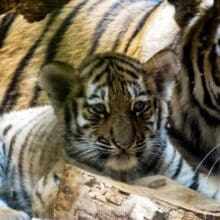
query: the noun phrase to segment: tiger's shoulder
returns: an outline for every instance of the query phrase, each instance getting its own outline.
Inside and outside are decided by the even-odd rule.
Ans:
[[[47,103],[47,96],[39,88],[37,82],[37,74],[43,65],[53,60],[59,60],[78,67],[81,61],[95,53],[106,52],[111,51],[121,53],[136,58],[143,63],[155,53],[168,45],[171,45],[179,29],[173,18],[175,12],[174,7],[169,4],[165,1],[119,0],[106,1],[100,0],[72,0],[60,9],[56,10],[42,21],[31,24],[24,20],[22,16],[17,16],[9,14],[1,16],[0,37],[0,67],[1,71],[0,88],[0,114],[7,112],[13,109],[21,109]]]

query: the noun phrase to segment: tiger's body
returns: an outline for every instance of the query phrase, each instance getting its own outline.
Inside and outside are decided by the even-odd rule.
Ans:
[[[55,59],[66,62],[77,67],[85,58],[90,56],[94,53],[106,52],[111,51],[121,53],[138,59],[139,61],[144,62],[157,52],[167,46],[172,45],[179,30],[177,25],[173,17],[175,11],[173,6],[166,2],[138,0],[114,0],[110,1],[98,0],[72,0],[61,9],[54,12],[43,20],[35,23],[28,23],[22,16],[8,15],[1,16],[0,27],[0,69],[1,73],[0,84],[0,114],[15,109],[20,109],[47,103],[47,96],[40,91],[37,85],[37,75],[42,65]]]
[[[188,156],[190,151],[194,158],[194,162],[208,169],[208,172],[213,172],[219,175],[220,161],[220,105],[219,98],[220,86],[219,82],[220,78],[220,4],[219,0],[215,0],[215,6],[204,12],[202,12],[200,16],[192,21],[190,27],[186,26],[182,27],[183,33],[177,48],[183,67],[176,80],[176,87],[174,87],[171,103],[171,122],[170,135],[174,140],[177,147],[178,145],[184,154]]]
[[[23,211],[32,216],[32,207],[35,214],[42,217],[49,217],[47,212],[42,212],[42,208],[48,207],[47,202],[51,201],[51,197],[45,197],[45,193],[51,190],[55,193],[59,179],[59,175],[54,167],[60,160],[64,160],[94,170],[100,174],[109,176],[115,179],[145,185],[138,180],[148,175],[161,174],[173,179],[186,186],[203,193],[207,196],[220,202],[219,181],[214,175],[207,176],[194,170],[182,157],[171,143],[167,135],[165,126],[167,114],[168,85],[175,70],[171,70],[170,59],[175,63],[174,53],[160,52],[156,57],[150,60],[144,65],[133,59],[117,54],[108,54],[98,55],[83,63],[79,69],[75,70],[69,65],[58,62],[53,62],[42,69],[40,76],[40,83],[42,87],[49,95],[52,106],[38,107],[6,114],[0,118],[0,139],[2,140],[0,169],[0,188],[2,203],[0,207],[0,216],[4,216],[5,209],[8,209],[8,218],[14,219],[16,215],[21,216],[21,212],[16,212],[6,206]],[[167,72],[162,79],[158,69]],[[155,62],[160,60],[161,66],[155,66]],[[47,189],[42,194],[43,188]]]

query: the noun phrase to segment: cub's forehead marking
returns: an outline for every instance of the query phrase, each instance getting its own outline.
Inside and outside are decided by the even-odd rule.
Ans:
[[[108,100],[108,88],[109,87],[105,86],[102,87],[96,84],[95,85],[93,84],[88,86],[87,95],[88,99],[87,97],[88,104],[97,104],[103,102],[107,102]]]
[[[134,100],[147,101],[149,99],[146,91],[146,87],[144,83],[143,78],[142,76],[139,76],[138,80],[137,80],[130,84],[128,84],[128,91],[133,101]]]

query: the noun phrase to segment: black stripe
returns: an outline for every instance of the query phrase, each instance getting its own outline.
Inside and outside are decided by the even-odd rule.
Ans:
[[[121,29],[118,34],[115,41],[114,41],[111,51],[115,52],[120,44],[121,39],[124,37],[129,30],[129,26],[134,19],[140,12],[138,11],[135,15],[134,13],[129,15],[124,22]],[[142,10],[145,10],[143,7]]]
[[[6,172],[6,177],[9,171],[12,157],[13,152],[13,148],[17,138],[17,134],[15,134],[11,139],[9,146],[9,149],[7,157]]]
[[[218,110],[214,104],[213,104],[211,96],[209,91],[207,87],[207,83],[205,75],[206,74],[204,68],[204,63],[205,59],[204,55],[204,51],[201,50],[201,48],[199,48],[200,53],[198,54],[197,61],[198,66],[199,70],[199,74],[198,72],[200,79],[201,77],[202,87],[204,92],[203,92],[204,94],[203,101],[206,106],[210,108],[218,111]],[[198,51],[198,48],[197,49]]]
[[[30,205],[30,203],[28,201],[29,196],[26,190],[25,189],[25,180],[23,172],[24,167],[23,164],[24,160],[24,156],[25,150],[27,146],[27,144],[31,136],[31,133],[35,127],[36,126],[33,126],[26,136],[24,141],[21,147],[21,148],[18,160],[18,170],[20,187],[23,198],[24,198],[23,203],[26,203],[24,204],[19,204],[22,206],[31,208]],[[20,196],[21,198],[21,195]]]
[[[127,56],[120,54],[114,53],[116,54],[108,54],[108,53],[104,56],[103,57],[105,58],[114,60],[115,59],[116,61],[121,62],[125,64],[131,68],[132,68],[136,71],[133,72],[139,72],[144,71],[143,66],[143,64],[142,64],[137,60]]]
[[[91,7],[89,7],[88,11],[90,14],[93,10],[97,9],[95,8],[101,4],[102,3],[107,1],[105,0],[98,0],[98,1],[94,3]]]
[[[4,42],[7,36],[8,32],[10,28],[13,23],[14,19],[15,21],[16,15],[14,14],[6,14],[3,18],[0,24],[0,48],[2,48],[4,44]]]
[[[183,112],[183,116],[186,120],[183,121],[186,122],[187,120],[187,126],[190,131],[192,131],[191,134],[190,140],[194,140],[195,146],[200,146],[202,137],[201,136],[202,132],[201,129],[203,130],[204,128],[200,128],[199,123],[199,121],[197,119],[190,117],[191,116],[187,113]]]
[[[93,53],[94,54],[99,44],[99,42],[101,38],[105,32],[107,29],[108,31],[108,25],[111,24],[112,20],[111,18],[110,20],[111,15],[112,17],[116,17],[120,11],[122,8],[123,4],[127,4],[128,2],[130,3],[134,3],[138,1],[139,0],[129,0],[131,1],[123,0],[119,0],[119,1],[113,4],[109,9],[103,16],[98,24],[95,29],[95,32],[92,38],[93,39],[92,41],[91,48],[90,48],[86,57],[90,57]],[[117,11],[118,13],[116,13]]]
[[[163,171],[165,172],[168,168],[169,169],[172,164],[173,163],[176,156],[177,151],[175,150],[177,149],[173,148],[173,155],[168,165],[167,164],[167,168]]]
[[[45,119],[46,119],[47,115],[43,114],[43,112],[40,112],[40,116],[39,114],[30,121],[29,122],[27,125],[28,126],[32,123],[33,123],[27,134],[25,134],[25,138],[23,143],[20,149],[18,161],[18,174],[20,186],[21,194],[23,196],[24,200],[22,200],[24,204],[20,204],[21,206],[28,207],[28,210],[31,210],[31,197],[28,193],[26,189],[25,184],[26,180],[24,176],[24,162],[26,161],[24,156],[27,149],[27,147],[32,145],[33,144],[28,142],[32,140],[34,136],[33,135],[35,130],[38,131],[41,127],[41,123],[38,122]],[[39,161],[42,162],[42,160]],[[22,129],[21,130],[22,132]],[[43,136],[42,137],[43,139]]]
[[[3,131],[3,136],[6,136],[8,132],[9,132],[12,127],[12,125],[10,123],[8,126],[7,125]]]
[[[35,195],[38,199],[40,202],[42,206],[43,207],[47,206],[46,205],[43,200],[42,197],[41,193],[38,191],[37,192],[36,190]]]
[[[201,115],[203,115],[205,120],[207,124],[214,124],[212,125],[218,124],[220,120],[217,116],[217,115],[214,116],[209,113],[197,100],[193,92],[195,84],[195,75],[192,62],[191,53],[191,49],[192,51],[194,41],[191,40],[193,31],[189,37],[190,40],[188,42],[184,47],[184,56],[183,54],[184,59],[182,59],[182,61],[187,71],[187,76],[189,79],[189,94],[191,94],[191,100],[193,104],[198,107],[199,111],[200,111]],[[201,62],[199,66],[201,67]],[[207,103],[207,99],[206,97],[206,101]],[[208,91],[204,92],[207,93],[207,92]]]
[[[174,125],[172,121],[170,125],[171,125],[168,129],[168,133],[172,140],[181,148],[179,149],[184,151],[182,152],[186,152],[187,149],[188,154],[192,156],[192,155],[195,157],[193,157],[195,161],[193,162],[197,162],[199,163],[204,157],[207,154],[206,149],[209,149],[210,147],[209,145],[205,145],[200,139],[199,145],[194,143],[185,136],[182,130],[177,129]],[[209,160],[205,160],[202,165],[208,169],[209,169],[212,167],[213,163],[213,161],[215,161],[216,150],[210,155],[209,156]],[[216,165],[216,169],[213,169],[213,173],[219,172]],[[198,149],[198,145],[199,147],[199,152]]]
[[[64,110],[64,118],[65,126],[67,134],[69,134],[71,132],[72,118],[72,113],[71,106],[70,104],[66,104]]]
[[[191,54],[192,44],[193,42],[191,41],[192,37],[192,36],[189,37],[190,41],[184,46],[183,52],[183,56],[184,58],[182,59],[182,63],[183,63],[185,68],[186,68],[188,74],[187,75],[189,79],[189,90],[190,88],[189,94],[192,94],[193,96],[194,83],[195,85],[194,81],[195,79],[193,66],[192,61]]]
[[[125,55],[129,49],[129,48],[132,43],[132,42],[135,38],[141,31],[145,24],[148,17],[159,7],[162,2],[159,3],[159,4],[154,7],[156,8],[151,9],[153,10],[147,11],[147,12],[141,19],[138,24],[135,30],[132,34],[128,41],[124,50]]]
[[[37,84],[36,82],[33,90],[33,94],[31,100],[29,104],[29,107],[33,107],[37,105],[37,100],[40,94],[40,93],[42,90],[38,84],[38,81]]]
[[[171,178],[175,180],[177,178],[181,171],[183,164],[183,159],[180,155],[180,158],[175,172],[172,176]]]
[[[161,126],[162,116],[162,109],[160,101],[157,107],[158,113],[157,117],[158,115],[157,120],[157,130],[160,130]],[[156,103],[156,100],[155,101]]]
[[[106,74],[107,72],[106,68],[104,69],[96,75],[96,76],[92,82],[92,83],[96,84],[95,83],[99,82],[99,81],[102,77],[102,76]]]
[[[216,200],[217,196],[219,192],[218,188],[213,195],[212,198],[214,200]]]
[[[189,185],[189,189],[190,188],[194,190],[197,190],[199,185],[199,174],[196,172],[193,177],[192,179],[192,183]]]
[[[79,4],[75,7],[73,9],[69,14],[64,20],[54,35],[49,44],[47,50],[47,52],[45,60],[42,66],[53,60],[57,53],[57,49],[59,48],[59,45],[63,38],[63,36],[66,32],[67,31],[69,26],[73,24],[73,20],[77,15],[78,13],[82,8],[88,1],[89,0],[85,0]],[[32,98],[29,105],[31,107],[36,105],[37,104],[37,100],[40,94],[40,90],[38,85],[36,84],[34,89]]]
[[[46,57],[44,64],[45,64],[52,61],[56,55],[57,51],[58,48],[60,43],[63,39],[63,35],[65,34],[69,27],[69,26],[73,24],[73,20],[77,15],[79,12],[88,1],[89,0],[84,0],[84,1],[80,3],[74,8],[73,9],[69,14],[64,20],[63,22],[58,29],[51,40],[48,46]]]
[[[7,176],[6,186],[11,186],[11,189],[8,191],[11,193],[5,192],[5,195],[4,195],[6,199],[7,203],[11,208],[19,210],[19,208],[22,208],[18,206],[20,205],[19,202],[19,192],[18,192],[15,190],[14,189],[16,185],[16,167],[14,166],[12,166],[10,171],[10,175]]]
[[[3,155],[5,159],[7,156],[6,151],[6,147],[4,142],[2,142],[2,145]],[[1,140],[0,139],[0,141],[1,141]]]
[[[214,44],[211,51],[209,58],[209,62],[211,65],[211,73],[213,80],[217,86],[220,86],[220,77],[216,77],[220,75],[220,73],[217,66],[217,58],[216,49],[216,45]]]
[[[0,140],[1,153],[0,156],[0,171],[1,169],[0,173],[1,171],[0,175],[0,179],[4,177],[5,176],[6,160],[7,159],[6,148],[5,143]]]
[[[137,71],[133,72],[127,68],[125,67],[127,66],[123,66],[123,67],[118,64],[120,63],[115,63],[114,61],[114,65],[117,69],[118,70],[121,72],[124,72],[122,73],[130,76],[130,77],[134,79],[138,79],[138,75],[136,74],[137,72],[135,72]],[[138,71],[138,73],[141,72],[142,69],[139,70],[141,71]],[[123,61],[122,64],[124,64]]]
[[[42,41],[45,35],[48,31],[57,15],[59,14],[59,10],[56,10],[50,17],[44,29],[39,37],[32,46],[27,53],[22,59],[15,71],[12,75],[13,76],[9,85],[6,92],[0,107],[0,114],[4,113],[3,112],[11,110],[14,104],[15,106],[17,99],[19,96],[18,88],[17,87],[21,76],[24,70],[29,63],[33,56],[36,50]]]

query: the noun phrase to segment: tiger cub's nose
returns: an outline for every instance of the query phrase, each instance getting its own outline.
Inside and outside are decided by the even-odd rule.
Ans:
[[[125,142],[121,142],[113,140],[113,141],[116,146],[117,147],[121,149],[127,149],[131,147],[133,145],[134,141],[133,140],[127,143]]]

